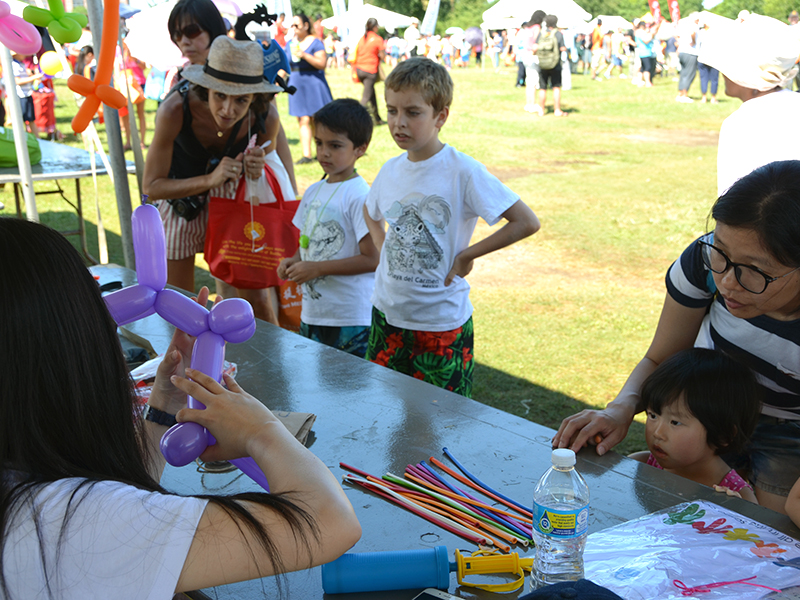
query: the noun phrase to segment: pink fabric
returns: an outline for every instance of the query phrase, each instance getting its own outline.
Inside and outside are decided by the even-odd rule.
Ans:
[[[744,488],[752,489],[749,483],[740,476],[734,469],[730,469],[728,472],[719,483],[719,486],[728,488],[733,491],[738,492]],[[651,452],[648,457],[646,464],[663,470],[663,468],[657,461]]]

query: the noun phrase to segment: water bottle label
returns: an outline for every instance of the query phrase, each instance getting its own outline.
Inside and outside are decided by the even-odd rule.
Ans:
[[[553,510],[538,504],[534,504],[534,522],[535,526],[541,534],[553,537],[568,538],[578,537],[586,533],[588,529],[588,506],[579,510],[571,511],[567,511]]]

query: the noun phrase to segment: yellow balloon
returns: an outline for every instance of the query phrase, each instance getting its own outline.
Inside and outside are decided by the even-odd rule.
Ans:
[[[62,69],[62,64],[56,52],[52,51],[47,51],[39,58],[39,64],[43,72],[48,75],[53,76],[60,72]]]

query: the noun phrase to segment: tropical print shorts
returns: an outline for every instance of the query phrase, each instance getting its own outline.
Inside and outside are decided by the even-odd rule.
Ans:
[[[385,315],[377,309],[373,307],[371,328],[366,358],[373,362],[470,398],[472,393],[474,363],[473,322],[471,317],[460,327],[453,330],[440,332],[418,331],[395,327],[387,323]]]

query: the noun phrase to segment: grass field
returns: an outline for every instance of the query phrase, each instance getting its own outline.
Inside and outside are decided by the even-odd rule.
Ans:
[[[536,117],[524,112],[525,90],[514,87],[516,68],[496,72],[472,68],[454,71],[455,100],[440,138],[479,160],[525,200],[542,220],[542,229],[535,236],[479,261],[470,277],[475,315],[476,356],[475,399],[555,429],[563,417],[585,407],[603,407],[616,393],[650,342],[663,300],[665,270],[691,240],[707,229],[706,218],[715,197],[717,132],[723,119],[739,106],[739,101],[726,98],[720,89],[719,105],[676,103],[677,83],[668,78],[658,78],[653,89],[641,89],[622,79],[595,82],[584,76],[573,76],[573,90],[563,92],[563,105],[570,118]],[[123,264],[116,205],[108,178],[100,178],[100,206],[109,241],[110,261]],[[384,161],[399,153],[385,127],[376,129],[367,155],[358,164],[359,172],[371,183]],[[75,218],[64,203],[50,195],[37,198],[42,221],[62,229],[74,227]],[[360,97],[361,86],[350,83],[349,72],[331,70],[327,75],[335,97]],[[90,250],[97,257],[96,221],[91,180],[84,180],[83,188]],[[64,85],[59,85],[58,127],[66,133],[76,108]],[[295,155],[299,157],[297,122],[288,115],[286,98],[279,98],[279,109]],[[314,164],[295,168],[301,191],[321,177],[321,170]],[[627,452],[644,448],[643,427],[636,423],[619,451]],[[0,215],[13,215],[13,196],[9,185],[0,199],[7,207]],[[198,285],[211,283],[201,256],[197,260]],[[148,100],[149,141],[151,137],[156,104]],[[492,231],[482,223],[474,235],[477,240]],[[134,203],[139,195],[133,175],[129,180]],[[68,134],[64,142],[82,146],[79,140]],[[689,94],[698,99],[697,81]],[[36,184],[37,191],[53,186]]]

